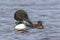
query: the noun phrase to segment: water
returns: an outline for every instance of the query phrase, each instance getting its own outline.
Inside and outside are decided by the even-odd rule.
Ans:
[[[29,0],[0,0],[0,40],[60,40],[60,30],[59,32],[60,28],[60,0],[31,0],[33,1]],[[41,20],[43,22],[44,28],[45,29],[32,29],[32,28],[28,30],[30,32],[24,33],[19,32],[21,31],[17,32],[14,30],[14,24],[15,26],[14,21],[14,17],[13,19],[15,11],[21,9],[23,9],[27,12],[29,17],[33,23],[35,23],[39,20]]]

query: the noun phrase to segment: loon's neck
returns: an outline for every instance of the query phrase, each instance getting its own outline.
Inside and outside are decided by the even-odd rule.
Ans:
[[[16,25],[21,24],[24,22],[22,21],[16,21],[16,23],[15,21]]]

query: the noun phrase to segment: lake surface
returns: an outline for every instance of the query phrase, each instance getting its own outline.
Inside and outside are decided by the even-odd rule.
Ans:
[[[60,0],[0,0],[0,40],[60,40]],[[33,29],[31,28],[27,31],[29,32],[21,33],[20,31],[16,32],[14,29],[14,24],[15,26],[14,19],[14,15],[15,11],[20,10],[18,9],[22,9],[25,10],[28,14],[29,17],[33,23],[35,23],[39,20],[41,20],[43,22],[44,28],[45,29]]]

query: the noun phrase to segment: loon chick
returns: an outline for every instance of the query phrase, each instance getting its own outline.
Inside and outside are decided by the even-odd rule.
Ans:
[[[37,24],[33,24],[33,28],[43,29],[44,28],[42,24],[42,21],[38,21]]]

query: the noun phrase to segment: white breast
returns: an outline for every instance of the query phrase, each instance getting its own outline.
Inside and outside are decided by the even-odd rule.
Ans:
[[[15,28],[17,30],[26,30],[26,25],[24,24],[18,24],[20,25],[16,25]]]

